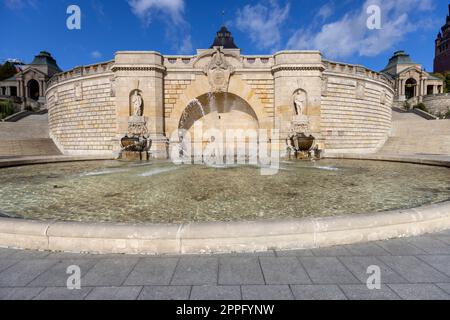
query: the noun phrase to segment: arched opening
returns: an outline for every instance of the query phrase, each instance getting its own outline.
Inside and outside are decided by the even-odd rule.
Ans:
[[[411,78],[407,80],[405,84],[405,95],[407,100],[412,98],[416,96],[416,92],[417,82],[415,79]]]
[[[256,135],[256,139],[260,128],[258,118],[252,107],[243,99],[235,94],[227,93],[209,93],[192,100],[185,109],[180,120],[178,128],[189,132],[192,143],[204,145],[210,142],[212,137],[208,136],[207,132],[216,132],[220,134],[225,144],[244,142],[246,143]],[[233,142],[227,140],[227,135],[240,133],[238,131],[242,131],[244,135],[242,139],[235,137]],[[194,130],[201,125],[202,136]],[[201,141],[196,140],[199,136]]]
[[[28,97],[36,101],[39,99],[40,95],[40,89],[38,81],[37,81],[33,79],[29,81],[27,86],[28,90]]]

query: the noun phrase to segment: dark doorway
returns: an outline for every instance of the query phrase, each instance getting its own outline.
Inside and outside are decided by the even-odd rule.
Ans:
[[[411,78],[407,80],[405,86],[405,95],[407,100],[412,98],[416,96],[416,92],[417,82],[415,79]]]
[[[32,99],[37,101],[38,100],[40,95],[39,94],[40,89],[39,84],[36,80],[33,79],[28,82],[28,97]]]
[[[17,87],[10,87],[10,95],[13,97],[17,97]]]

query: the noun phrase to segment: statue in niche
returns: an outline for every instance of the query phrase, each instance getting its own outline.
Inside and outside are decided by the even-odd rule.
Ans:
[[[138,117],[142,117],[143,115],[143,107],[142,109],[143,104],[143,100],[141,96],[138,91],[139,90],[136,90],[133,95],[131,99],[131,104],[133,112],[133,116]]]
[[[306,103],[306,94],[304,91],[300,90],[295,94],[294,99],[294,103],[296,115],[299,116],[305,115]]]
[[[328,92],[328,78],[326,77],[324,77],[322,83],[322,96],[327,96]]]
[[[81,83],[79,83],[75,85],[75,98],[77,101],[82,100],[82,87]]]
[[[383,89],[381,93],[380,100],[381,104],[385,105],[386,103],[387,97],[385,89],[384,91]]]
[[[356,84],[356,98],[361,100],[365,98],[365,92],[366,88],[364,83],[362,81],[358,81]]]

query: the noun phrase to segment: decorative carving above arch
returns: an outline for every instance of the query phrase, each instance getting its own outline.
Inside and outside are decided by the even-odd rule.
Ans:
[[[215,48],[215,52],[212,54],[212,58],[209,64],[204,68],[204,72],[207,76],[211,87],[211,92],[228,92],[228,87],[231,75],[235,72],[234,68],[226,59],[225,55],[220,48]]]

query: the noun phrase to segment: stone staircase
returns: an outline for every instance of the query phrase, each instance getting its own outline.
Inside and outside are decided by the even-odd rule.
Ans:
[[[442,155],[450,155],[450,120],[426,120],[416,114],[410,113],[402,113],[393,111],[393,120],[391,136],[385,145],[379,152],[383,154],[419,154]]]
[[[49,137],[48,120],[48,114],[39,114],[37,115],[30,115],[16,122],[0,122],[0,158],[17,157],[34,156],[61,155],[60,151]]]

